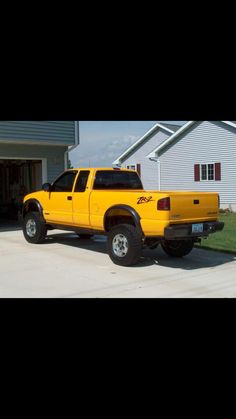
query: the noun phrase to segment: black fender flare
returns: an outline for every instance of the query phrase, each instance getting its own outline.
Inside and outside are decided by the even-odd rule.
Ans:
[[[38,211],[44,220],[43,211],[43,209],[39,201],[33,198],[30,198],[32,199],[28,199],[23,205],[22,211],[22,215],[23,219],[26,214],[27,214],[28,210],[30,204],[33,204],[37,206]]]
[[[135,226],[140,229],[141,232],[142,230],[142,229],[140,221],[141,217],[140,216],[135,209],[127,205],[123,204],[117,204],[119,205],[115,205],[107,209],[106,213],[105,213],[103,221],[104,229],[106,232],[107,230],[106,225],[106,221],[110,211],[115,210],[124,210],[128,212],[132,217],[135,223]]]

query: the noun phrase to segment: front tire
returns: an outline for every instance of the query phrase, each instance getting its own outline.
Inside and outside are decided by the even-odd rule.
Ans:
[[[166,240],[161,243],[162,248],[165,252],[167,254],[172,257],[182,257],[187,255],[192,251],[194,243],[193,240]]]
[[[39,244],[43,243],[45,239],[47,234],[47,230],[46,225],[41,215],[37,212],[31,212],[27,214],[23,220],[23,232],[24,236],[27,241],[28,242],[34,244]]]
[[[112,261],[116,264],[122,266],[131,266],[136,264],[139,260],[141,255],[142,245],[142,237],[140,231],[132,225],[124,224],[113,227],[110,231],[108,235],[107,248],[108,246],[108,253]]]

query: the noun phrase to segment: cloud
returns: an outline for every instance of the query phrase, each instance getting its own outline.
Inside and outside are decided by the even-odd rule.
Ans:
[[[137,141],[139,137],[130,134],[121,137],[117,137],[113,139],[105,139],[93,141],[88,141],[85,147],[79,146],[77,151],[72,152],[70,157],[74,167],[102,166],[106,166],[108,167],[112,166],[112,162],[122,153],[135,142]]]
[[[113,121],[83,122],[80,123],[80,144],[75,150],[70,153],[70,159],[74,167],[111,167],[113,161],[135,142],[149,129],[153,126],[154,122],[150,121]]]

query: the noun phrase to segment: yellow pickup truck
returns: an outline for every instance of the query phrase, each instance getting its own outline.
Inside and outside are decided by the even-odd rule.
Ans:
[[[69,169],[61,175],[51,184],[47,183],[43,185],[42,190],[28,195],[24,198],[23,211],[23,231],[25,238],[28,242],[36,244],[41,243],[45,240],[48,230],[56,229],[72,231],[76,232],[81,239],[88,239],[97,234],[108,235],[107,245],[109,256],[114,263],[123,266],[130,266],[136,264],[140,258],[143,245],[154,249],[159,243],[168,255],[176,257],[181,257],[190,253],[194,244],[210,234],[223,229],[224,223],[218,221],[219,209],[219,197],[217,193],[161,191],[144,190],[139,176],[136,171],[121,169],[94,168],[90,169]]]

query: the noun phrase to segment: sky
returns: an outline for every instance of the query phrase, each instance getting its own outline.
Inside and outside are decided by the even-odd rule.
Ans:
[[[80,121],[79,125],[80,137],[80,145],[68,155],[70,159],[73,167],[111,167],[113,161],[150,129],[157,122],[163,122],[183,125],[187,121]]]

